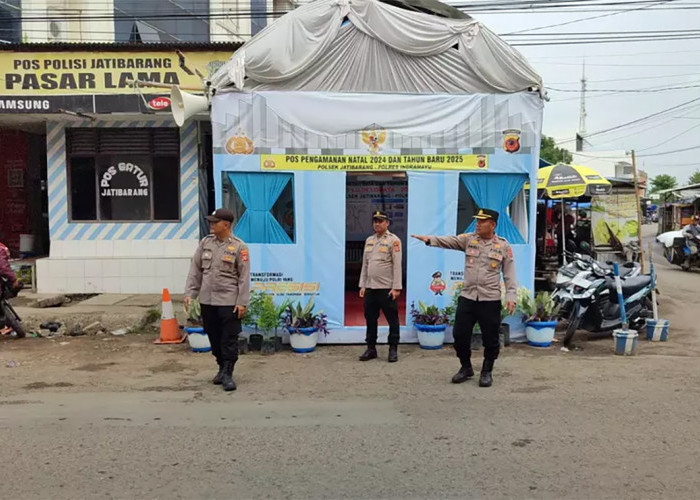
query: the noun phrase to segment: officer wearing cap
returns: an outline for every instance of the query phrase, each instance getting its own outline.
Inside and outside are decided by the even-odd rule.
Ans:
[[[384,212],[377,210],[372,215],[374,234],[366,239],[363,256],[361,274],[359,282],[360,289],[359,296],[364,298],[364,312],[367,326],[366,335],[367,350],[359,357],[360,361],[366,361],[377,358],[376,344],[379,313],[382,311],[389,325],[389,334],[388,338],[389,348],[388,362],[394,362],[398,361],[397,347],[399,342],[400,332],[397,299],[400,295],[402,287],[402,252],[400,238],[388,231],[390,221],[388,215]]]
[[[188,311],[191,300],[199,296],[202,312],[203,326],[209,338],[213,354],[220,369],[213,380],[213,384],[222,385],[225,391],[235,390],[236,386],[232,376],[235,364],[238,358],[238,335],[241,331],[241,319],[245,313],[250,299],[250,274],[249,251],[244,242],[233,235],[231,228],[235,217],[229,209],[219,208],[207,217],[210,225],[211,234],[202,239],[192,259],[185,291],[185,307]]]
[[[501,272],[506,285],[506,307],[509,314],[514,312],[517,293],[514,262],[511,248],[506,239],[494,235],[499,213],[482,207],[474,217],[477,221],[476,232],[461,234],[457,236],[427,236],[411,235],[427,245],[442,248],[459,250],[465,253],[465,264],[463,285],[458,302],[454,327],[454,347],[462,366],[452,379],[452,383],[461,383],[474,376],[474,371],[471,364],[471,339],[474,325],[477,321],[481,327],[484,350],[484,358],[479,383],[482,388],[492,386],[492,369],[500,351],[499,334],[501,315]]]

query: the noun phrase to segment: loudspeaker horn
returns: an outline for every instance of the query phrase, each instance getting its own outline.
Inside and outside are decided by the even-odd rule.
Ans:
[[[173,116],[175,121],[178,126],[182,126],[187,119],[198,113],[209,110],[209,99],[205,96],[195,95],[181,90],[178,86],[171,86],[171,107]]]

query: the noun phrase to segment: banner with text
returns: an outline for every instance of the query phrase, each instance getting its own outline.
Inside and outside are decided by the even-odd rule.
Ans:
[[[271,155],[260,155],[261,170],[307,170],[330,171],[378,171],[397,170],[401,171],[410,170],[488,170],[488,155],[464,155],[460,154],[446,155],[314,155],[304,154],[294,155],[275,154]]]
[[[203,81],[195,74],[189,74],[180,67],[178,54],[174,51],[135,52],[62,52],[58,53],[44,52],[0,52],[0,84],[3,96],[31,95],[61,95],[78,93],[87,94],[117,94],[131,92],[129,80],[142,80],[166,84],[200,87]],[[208,78],[232,55],[229,51],[208,51],[186,53],[188,67],[197,68]]]

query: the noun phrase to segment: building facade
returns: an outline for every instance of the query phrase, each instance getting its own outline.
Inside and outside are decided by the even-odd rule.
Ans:
[[[202,86],[199,76],[190,74],[195,67],[208,78],[230,55],[238,45],[195,44],[162,45],[131,44],[127,46],[83,44],[20,45],[0,47],[0,76],[4,91],[0,99],[0,140],[11,151],[0,158],[2,171],[3,212],[0,216],[0,241],[6,241],[14,252],[36,257],[36,275],[39,292],[98,293],[152,293],[167,287],[176,293],[183,290],[188,263],[200,237],[209,231],[204,217],[210,208],[211,136],[207,114],[178,128],[172,120],[168,88],[133,88],[129,81],[144,80],[168,85]],[[186,53],[186,67],[181,67],[177,49]]]

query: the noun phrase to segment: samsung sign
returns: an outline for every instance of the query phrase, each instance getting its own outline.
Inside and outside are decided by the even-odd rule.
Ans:
[[[45,112],[50,110],[51,104],[48,99],[16,98],[0,98],[0,111],[36,112]]]

